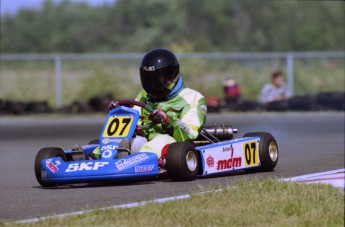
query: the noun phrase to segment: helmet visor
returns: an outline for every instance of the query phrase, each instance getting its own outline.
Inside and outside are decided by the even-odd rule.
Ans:
[[[158,96],[161,95],[165,95],[161,93],[168,87],[168,85],[172,82],[173,78],[171,78],[167,77],[166,72],[163,70],[147,71],[140,69],[140,76],[143,89],[150,95]]]

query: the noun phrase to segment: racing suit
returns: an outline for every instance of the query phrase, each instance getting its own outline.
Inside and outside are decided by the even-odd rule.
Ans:
[[[154,102],[147,98],[147,93],[143,90],[137,95],[136,100],[145,103],[153,108],[162,110],[169,117],[169,123],[165,124],[157,124],[147,129],[143,129],[138,135],[145,137],[149,142],[144,143],[139,152],[152,152],[157,154],[160,159],[163,148],[168,144],[175,142],[181,142],[196,139],[206,120],[207,109],[205,97],[198,92],[194,90],[184,87],[182,78],[180,77],[173,89],[164,100],[160,100]],[[138,124],[147,125],[151,125],[151,120],[148,119],[150,112],[145,109],[135,106],[133,108],[138,110],[140,114],[145,117]]]
[[[131,143],[132,145],[131,152],[154,152],[160,159],[163,148],[168,144],[196,139],[206,120],[207,109],[205,97],[198,92],[194,90],[184,87],[182,77],[179,77],[178,81],[170,93],[163,100],[151,100],[147,96],[147,94],[143,89],[138,95],[135,100],[145,103],[154,109],[161,109],[168,117],[170,121],[166,124],[153,124],[149,117],[151,113],[147,110],[137,106],[132,107],[137,110],[143,118],[138,124],[150,126],[150,127],[139,132],[137,132],[136,138],[132,139]],[[99,146],[93,152],[94,157],[99,159],[101,154]]]

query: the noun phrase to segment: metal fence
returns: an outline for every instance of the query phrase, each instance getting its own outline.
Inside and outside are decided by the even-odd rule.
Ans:
[[[180,53],[176,55],[181,61],[186,60],[244,60],[258,60],[262,59],[271,60],[277,60],[282,61],[286,71],[287,77],[287,84],[291,94],[294,94],[295,78],[294,72],[296,59],[313,59],[317,58],[319,59],[328,58],[340,60],[341,64],[344,64],[345,55],[344,51],[335,51],[330,52],[280,52],[258,53]],[[140,60],[144,54],[142,53],[114,53],[112,54],[1,54],[0,56],[1,68],[10,62],[49,61],[55,62],[54,63],[55,104],[57,108],[62,106],[62,95],[64,87],[62,85],[63,68],[65,63],[66,62],[74,60],[111,60],[113,61],[134,60],[136,69]],[[7,77],[6,72],[0,69],[1,74],[0,78],[2,82],[0,84],[0,92],[1,90],[1,85],[6,86]],[[339,83],[336,80],[335,83]]]

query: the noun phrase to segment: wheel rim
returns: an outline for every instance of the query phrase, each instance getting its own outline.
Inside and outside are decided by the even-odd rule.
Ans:
[[[276,143],[275,142],[271,142],[269,146],[269,153],[270,159],[274,162],[276,162],[278,158],[278,148]]]
[[[188,170],[192,172],[196,170],[197,166],[197,158],[195,152],[191,151],[188,151],[187,155],[186,156],[186,161]]]

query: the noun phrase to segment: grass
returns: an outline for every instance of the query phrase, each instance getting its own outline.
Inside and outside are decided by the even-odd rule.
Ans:
[[[226,188],[220,192],[207,193],[203,194],[196,194],[187,199],[163,203],[159,204],[155,203],[150,203],[146,205],[134,208],[98,210],[86,214],[61,218],[48,219],[37,223],[14,225],[17,226],[175,226],[294,226],[344,226],[344,191],[328,185],[314,184],[309,185],[290,182],[283,182],[275,180],[240,180],[232,186]]]
[[[99,94],[112,93],[116,99],[134,98],[141,88],[138,68],[141,60],[135,59],[133,60],[62,60],[62,104],[68,104],[75,100],[86,101],[91,97]],[[198,90],[206,96],[223,97],[222,80],[231,77],[236,79],[241,87],[242,97],[246,98],[257,99],[264,84],[269,81],[271,72],[279,68],[285,71],[285,61],[278,59],[254,60],[204,59],[181,59],[181,72],[187,86]],[[37,100],[48,100],[51,105],[55,105],[55,88],[54,65],[52,61],[15,61],[13,62],[1,62],[0,75],[0,98],[5,99],[24,101]],[[294,79],[295,95],[314,94],[323,91],[345,91],[345,61],[341,58],[336,59],[294,59]]]

